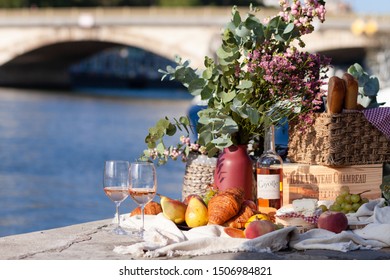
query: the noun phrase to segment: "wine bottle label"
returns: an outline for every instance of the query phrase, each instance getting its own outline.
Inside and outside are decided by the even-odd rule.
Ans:
[[[275,175],[271,174],[263,175],[265,174],[258,174],[257,177],[257,196],[258,198],[267,199],[280,199],[280,175],[278,174]]]

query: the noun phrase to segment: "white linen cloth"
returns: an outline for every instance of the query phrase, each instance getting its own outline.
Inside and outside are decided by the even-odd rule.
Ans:
[[[145,241],[115,247],[114,251],[120,254],[131,254],[137,257],[182,256],[192,256],[231,252],[275,252],[288,247],[298,250],[317,249],[325,249],[345,252],[360,249],[378,249],[390,246],[390,206],[384,206],[384,199],[378,199],[365,204],[354,214],[347,214],[350,223],[363,222],[367,225],[360,229],[347,230],[337,234],[323,229],[316,228],[300,235],[295,227],[289,227],[283,228],[254,239],[238,238],[232,238],[225,233],[222,226],[212,225],[194,228],[187,231],[181,230],[172,222],[164,217],[162,213],[155,215],[145,215]],[[139,216],[131,217],[127,214],[122,216],[122,227],[138,228],[141,222]]]
[[[187,231],[180,230],[174,223],[167,219],[161,213],[157,215],[145,215],[145,241],[132,244],[128,246],[118,246],[114,248],[114,251],[121,254],[131,254],[137,257],[179,256],[192,256],[231,252],[269,252],[278,251],[284,248],[287,248],[290,234],[294,232],[295,228],[291,227],[278,230],[254,239],[236,238],[232,238],[225,233],[222,226],[215,225],[211,225],[194,228]],[[121,224],[124,227],[138,228],[140,221],[139,216],[128,217],[127,214]]]
[[[289,245],[290,247],[298,250],[317,249],[326,249],[346,252],[351,250],[364,249],[379,249],[385,247],[390,247],[390,206],[384,206],[384,199],[376,199],[362,205],[356,213],[347,215],[350,224],[355,225],[362,225],[362,228],[353,230],[347,230],[337,234],[323,229],[313,229],[305,233],[298,235],[294,235],[291,239]]]

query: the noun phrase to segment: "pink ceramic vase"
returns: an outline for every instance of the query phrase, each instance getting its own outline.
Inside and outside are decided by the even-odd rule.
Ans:
[[[239,188],[243,190],[245,194],[245,199],[254,200],[254,186],[253,163],[247,152],[246,145],[238,145],[225,148],[218,158],[216,167],[214,175],[214,183],[216,187],[220,190],[225,190],[231,188]]]

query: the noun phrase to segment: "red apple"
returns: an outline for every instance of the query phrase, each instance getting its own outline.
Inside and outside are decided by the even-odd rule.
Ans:
[[[251,239],[258,237],[270,232],[274,231],[276,228],[275,223],[274,225],[271,221],[263,220],[258,220],[251,222],[247,227],[244,232],[246,238]]]
[[[341,212],[330,211],[326,211],[321,214],[317,222],[318,229],[319,228],[324,229],[331,231],[335,233],[339,233],[348,228],[348,220],[345,214]]]

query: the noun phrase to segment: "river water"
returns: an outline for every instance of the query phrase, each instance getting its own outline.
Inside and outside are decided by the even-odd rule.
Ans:
[[[145,94],[150,98],[119,98],[84,95],[65,92],[24,90],[0,88],[0,236],[4,236],[42,230],[114,217],[115,206],[104,193],[102,184],[103,164],[105,160],[114,159],[136,160],[145,147],[144,140],[149,126],[153,126],[158,119],[167,115],[176,117],[186,114],[190,103],[189,99],[156,99],[157,96],[168,95],[166,90],[153,90],[134,92],[139,95]],[[158,192],[180,199],[182,180],[185,166],[181,161],[171,162],[157,168],[158,180]],[[136,206],[129,196],[122,204],[120,213],[128,213]]]

